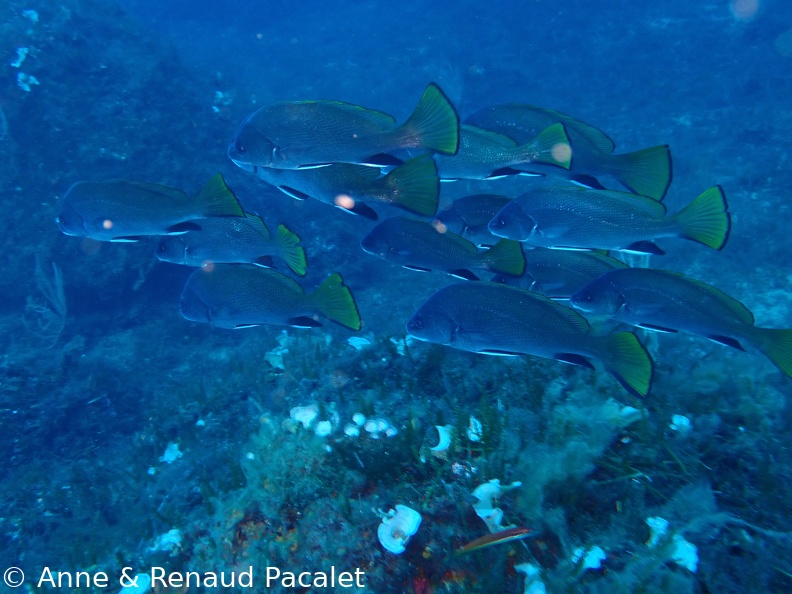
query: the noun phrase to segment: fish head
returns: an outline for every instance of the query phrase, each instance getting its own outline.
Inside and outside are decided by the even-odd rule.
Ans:
[[[598,315],[613,316],[626,306],[626,300],[621,291],[613,284],[606,279],[600,277],[579,290],[570,297],[570,302],[573,307],[585,313]]]
[[[384,232],[382,226],[378,225],[361,240],[361,247],[365,252],[384,259],[389,259],[394,256],[395,249],[389,239],[389,234]]]
[[[77,210],[68,204],[63,204],[55,220],[61,232],[66,235],[73,236],[85,237],[87,234],[85,217]]]
[[[229,158],[238,166],[246,171],[253,172],[256,166],[265,167],[273,165],[273,158],[280,153],[279,147],[268,137],[265,132],[257,127],[255,120],[256,112],[247,118],[236,131],[229,145],[227,153]]]
[[[409,335],[419,340],[442,345],[453,345],[456,339],[458,326],[455,322],[439,304],[433,302],[431,298],[406,322],[406,330]]]
[[[512,200],[498,212],[488,224],[488,229],[493,235],[519,241],[526,241],[530,240],[532,236],[538,234],[539,230],[537,223],[523,208],[517,201]]]
[[[189,247],[184,241],[180,235],[170,235],[161,237],[155,252],[155,256],[161,261],[179,264],[187,264],[189,252]]]

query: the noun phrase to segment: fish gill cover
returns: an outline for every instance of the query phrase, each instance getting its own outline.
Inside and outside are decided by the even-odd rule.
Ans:
[[[56,4],[10,0],[0,4],[0,224],[5,252],[0,313],[0,566],[10,587],[23,571],[32,590],[45,591],[79,572],[108,574],[110,585],[60,584],[79,591],[122,591],[121,573],[200,573],[199,592],[212,590],[211,573],[243,592],[249,566],[256,591],[296,591],[300,571],[318,590],[335,570],[335,591],[415,592],[786,592],[792,590],[790,419],[792,296],[788,234],[792,7],[780,0],[725,0],[707,5],[685,2],[520,2],[300,3],[65,0]],[[489,283],[486,270],[471,272],[428,244],[410,244],[385,261],[361,250],[361,241],[381,220],[407,216],[473,243],[485,262],[486,223],[448,228],[428,212],[448,209],[459,197],[492,194],[513,198],[538,188],[575,186],[624,192],[640,187],[672,215],[717,184],[718,250],[679,238],[652,236],[665,255],[609,253],[630,266],[677,272],[721,298],[729,314],[708,323],[704,338],[689,318],[668,318],[660,273],[635,286],[645,318],[591,316],[576,294],[622,304],[594,282],[602,269],[557,249],[539,274],[528,244],[521,247],[528,265],[507,293],[537,304],[562,296],[550,308],[575,338],[500,301],[453,304],[462,317],[431,319],[439,339],[421,343],[404,328],[436,291],[458,283]],[[236,166],[227,156],[235,131],[260,108],[285,103],[297,110],[320,101],[346,104],[323,141],[355,147],[331,165],[301,160],[296,171],[258,171]],[[491,156],[532,142],[523,136],[541,122],[490,119],[489,147],[465,158],[492,178],[443,181],[416,137],[454,138],[457,123],[496,105],[533,106],[562,125],[568,142],[549,149],[559,162],[502,163]],[[83,181],[152,184],[173,190],[169,204],[181,214],[164,220],[158,201],[119,211],[117,193],[100,195],[89,226],[63,235],[54,220],[69,217],[68,188]],[[190,276],[215,270],[242,283],[246,292],[223,286],[190,304],[207,314],[206,324],[180,316],[180,298]],[[272,241],[241,250],[239,226],[204,224],[206,217],[241,213],[264,221]],[[210,229],[203,270],[154,257],[164,237],[183,250]],[[611,374],[616,363],[636,374],[632,395]],[[432,83],[419,125],[403,127]],[[304,250],[293,275],[283,245]],[[272,154],[300,155],[304,145],[281,143]],[[222,262],[217,245],[240,256],[241,263]],[[228,188],[201,191],[219,172]],[[234,320],[239,329],[217,328],[210,320]],[[314,144],[310,120],[298,132]],[[552,228],[566,232],[576,224],[566,218]],[[550,232],[535,218],[532,230]]]

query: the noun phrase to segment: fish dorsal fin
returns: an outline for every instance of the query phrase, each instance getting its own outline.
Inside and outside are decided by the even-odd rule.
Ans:
[[[249,227],[264,238],[268,240],[270,239],[270,233],[265,223],[261,217],[255,214],[249,213],[245,213],[245,218],[247,223],[249,223]]]
[[[739,321],[747,325],[754,326],[754,317],[751,311],[747,307],[737,300],[718,289],[705,283],[685,276],[681,274],[677,273],[682,278],[699,288],[699,289],[708,293],[719,301],[729,309]]]
[[[376,179],[380,176],[380,172],[379,168],[366,165],[342,163],[337,163],[332,166],[332,170],[335,172],[342,172],[343,179],[352,179],[356,181],[361,181],[370,182]]]
[[[560,316],[567,320],[581,333],[588,333],[590,330],[590,326],[587,320],[570,307],[560,304],[546,296],[524,289],[512,287],[513,291],[518,291],[524,294],[529,298],[538,302],[542,302]]]
[[[305,292],[302,286],[294,280],[280,272],[271,268],[257,267],[257,274],[261,276],[269,276],[273,283],[278,283],[283,286],[287,290],[299,295],[304,295]]]
[[[156,183],[137,181],[125,181],[124,183],[133,186],[141,191],[152,193],[157,195],[159,199],[169,200],[178,203],[183,203],[188,201],[189,197],[183,190]]]
[[[452,243],[465,253],[473,255],[479,253],[476,245],[472,242],[458,235],[448,231],[446,231],[443,235],[448,243]]]
[[[626,210],[636,210],[646,216],[654,218],[662,218],[666,215],[667,209],[662,203],[648,197],[636,194],[614,190],[596,190],[579,187],[567,187],[562,190],[567,193],[579,193],[588,197],[592,200],[602,199],[616,202],[613,208],[618,208],[622,207]]]
[[[463,137],[467,134],[474,143],[480,143],[494,144],[505,147],[514,147],[518,146],[518,142],[507,136],[468,124],[463,124],[459,127]]]
[[[605,133],[591,125],[555,110],[531,106],[535,110],[556,118],[570,129],[583,137],[594,146],[597,150],[607,154],[611,153],[615,148],[615,142]]]
[[[396,126],[396,122],[395,118],[387,113],[336,100],[307,100],[291,102],[291,104],[302,105],[320,105],[330,107],[346,113],[350,113],[358,117],[362,117],[375,124],[387,128]]]

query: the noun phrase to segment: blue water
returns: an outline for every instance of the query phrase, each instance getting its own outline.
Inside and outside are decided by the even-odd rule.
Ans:
[[[290,572],[364,571],[366,589],[338,586],[335,591],[408,592],[524,592],[533,582],[514,566],[530,563],[548,592],[792,592],[792,471],[789,411],[792,383],[758,352],[740,352],[691,335],[641,335],[656,363],[653,391],[644,402],[631,398],[609,375],[533,358],[485,357],[425,344],[404,345],[404,322],[433,291],[451,282],[447,275],[404,270],[363,253],[358,244],[372,224],[314,201],[296,202],[244,172],[225,157],[227,144],[242,119],[259,107],[281,100],[338,99],[408,118],[428,83],[437,82],[463,117],[488,104],[520,101],[562,111],[606,131],[622,153],[667,143],[673,155],[673,181],[665,203],[673,213],[714,183],[726,191],[734,228],[723,251],[668,239],[650,265],[683,272],[724,290],[752,310],[760,327],[792,328],[792,276],[789,271],[792,6],[781,0],[530,2],[185,2],[66,0],[56,4],[8,0],[0,8],[0,140],[0,236],[6,256],[0,282],[0,569],[19,567],[33,586],[45,572],[107,572],[110,592],[121,591],[120,571],[217,572],[229,576],[253,567],[255,591],[310,591],[266,576],[268,567]],[[308,258],[307,290],[338,270],[355,295],[370,346],[356,351],[344,328],[221,330],[183,320],[177,311],[180,290],[192,270],[153,259],[155,239],[134,244],[102,243],[61,235],[54,222],[62,196],[75,181],[120,178],[160,182],[194,192],[219,171],[247,209],[258,211],[272,228],[283,222],[301,236]],[[472,507],[474,488],[491,480],[523,483],[492,503],[504,511],[502,526],[532,527],[534,536],[455,557],[454,551],[489,532]],[[377,539],[381,516],[401,503],[424,517],[402,554],[389,553]],[[441,203],[475,192],[524,192],[531,180],[442,184]],[[388,421],[396,436],[343,435],[355,412]],[[325,438],[289,419],[291,408],[313,404],[333,431]],[[599,546],[606,556],[600,567],[587,569],[572,557],[582,546],[583,555]],[[651,547],[649,517],[668,519],[669,532]],[[437,426],[451,426],[453,445],[437,453]],[[466,436],[471,415],[483,423],[483,443]],[[616,417],[624,404],[643,411],[630,424]],[[37,79],[28,92],[17,83],[20,72]],[[692,428],[671,427],[673,415],[686,416]],[[23,46],[29,51],[19,67],[11,66]],[[182,454],[168,463],[169,443]]]

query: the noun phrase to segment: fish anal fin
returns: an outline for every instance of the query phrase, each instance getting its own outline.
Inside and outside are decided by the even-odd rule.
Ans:
[[[273,259],[271,256],[266,255],[256,258],[252,263],[257,266],[267,268],[276,268],[274,264]]]
[[[727,336],[719,335],[707,335],[707,338],[717,343],[737,349],[745,352],[745,349],[739,341],[733,338]]]
[[[288,196],[294,199],[298,200],[303,201],[311,197],[305,193],[285,185],[280,185],[276,187],[282,192]]]
[[[463,269],[455,269],[448,272],[452,276],[459,278],[463,280],[476,281],[480,280],[479,277],[469,270]]]
[[[594,369],[594,367],[590,361],[586,358],[580,355],[572,353],[558,353],[553,356],[554,360],[555,359],[562,362],[570,364],[584,367],[590,369]]]
[[[494,349],[487,349],[478,351],[477,352],[481,354],[496,356],[520,356],[523,354],[516,352]]]
[[[644,330],[665,333],[676,333],[679,331],[677,330],[661,326],[654,324],[643,323],[639,323],[638,326]]]
[[[405,162],[404,161],[392,155],[385,153],[378,153],[361,160],[361,164],[372,167],[397,167]]]
[[[665,252],[661,248],[651,241],[637,241],[621,249],[620,251],[632,253],[658,255],[665,255]]]
[[[307,316],[296,316],[298,317],[289,318],[287,322],[289,326],[300,328],[304,328],[321,327],[322,325],[320,322],[311,317]]]
[[[187,222],[178,223],[167,228],[166,230],[168,235],[173,235],[184,234],[190,231],[199,231],[202,229],[200,225],[193,221],[185,221]]]
[[[581,187],[592,189],[597,189],[602,190],[606,189],[595,177],[588,175],[581,174],[577,174],[570,177],[570,181],[575,184]]]
[[[431,269],[423,267],[421,267],[413,265],[405,264],[407,265],[403,265],[403,268],[420,272],[431,272]]]

